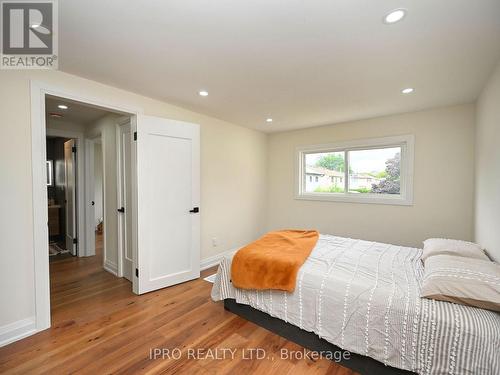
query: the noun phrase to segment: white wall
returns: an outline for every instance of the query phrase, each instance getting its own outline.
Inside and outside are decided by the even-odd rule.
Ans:
[[[436,236],[471,240],[473,232],[474,136],[474,105],[470,104],[333,125],[272,134],[269,137],[268,202],[267,219],[268,229],[289,228],[315,228],[324,233],[419,247],[426,238]],[[388,205],[296,200],[294,194],[295,148],[300,145],[331,143],[348,140],[399,135],[415,134],[414,205],[409,207]]]
[[[0,310],[0,332],[10,323],[34,317],[33,213],[32,208],[30,100],[30,78],[65,90],[78,92],[83,97],[99,97],[109,102],[121,105],[143,108],[145,114],[196,123],[201,125],[201,255],[203,259],[244,244],[261,235],[264,228],[266,197],[266,151],[267,139],[265,134],[177,107],[166,103],[58,71],[4,71],[0,72],[0,121],[2,132],[0,139],[0,165],[3,179],[0,185],[0,286],[0,300],[2,304]],[[213,248],[211,239],[216,235],[219,239],[219,247]]]
[[[103,218],[103,167],[102,144],[100,143],[94,143],[94,201],[95,203],[94,208],[95,216],[94,214],[95,222],[95,226],[97,226]]]
[[[500,262],[500,62],[479,98],[477,105],[476,158],[475,218],[475,238],[488,252],[495,261]]]
[[[46,121],[46,125],[48,129],[62,130],[66,130],[74,132],[84,133],[85,131],[85,126],[82,124],[62,119],[52,118],[48,117]]]

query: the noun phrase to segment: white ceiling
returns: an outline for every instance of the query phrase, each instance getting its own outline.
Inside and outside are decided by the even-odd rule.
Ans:
[[[265,131],[277,131],[339,122],[467,102],[475,100],[500,56],[500,0],[247,0],[181,0],[159,1],[87,0],[60,2],[60,68],[65,71],[166,101],[242,125]],[[400,7],[408,9],[408,14],[402,22],[386,26],[381,20],[387,12]],[[415,94],[402,96],[400,90],[408,86],[415,87]],[[209,90],[209,97],[201,97],[196,93],[201,89]],[[267,116],[275,119],[271,125],[265,122]]]
[[[62,119],[71,122],[84,125],[91,123],[110,113],[110,111],[78,102],[53,96],[47,96],[45,104],[46,106],[46,115],[49,116],[52,112],[63,116]],[[69,108],[64,110],[57,107],[62,104],[65,105]]]

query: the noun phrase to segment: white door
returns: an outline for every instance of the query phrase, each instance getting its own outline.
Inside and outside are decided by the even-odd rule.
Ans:
[[[65,208],[66,234],[66,249],[69,250],[72,255],[77,255],[76,248],[77,233],[76,212],[76,149],[75,140],[71,139],[64,143],[65,180]]]
[[[94,152],[95,144],[94,140],[86,139],[85,142],[85,162],[88,167],[85,170],[85,195],[86,193],[85,204],[86,214],[85,216],[86,224],[85,228],[86,232],[86,240],[85,242],[86,248],[84,252],[82,248],[78,256],[91,256],[95,255],[95,240],[96,242],[95,233],[95,207],[96,203],[95,199],[95,187]]]
[[[140,294],[197,278],[200,274],[200,139],[198,125],[147,116],[137,116],[136,162],[137,182],[137,257],[136,272],[134,279],[134,291]]]
[[[117,132],[118,154],[118,211],[119,249],[122,259],[122,267],[123,276],[130,281],[133,281],[133,256],[132,233],[132,204],[131,153],[132,145],[131,126],[130,121],[119,126]]]

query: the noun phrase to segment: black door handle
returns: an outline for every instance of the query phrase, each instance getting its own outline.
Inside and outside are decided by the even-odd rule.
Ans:
[[[125,212],[125,208],[124,207],[120,207],[122,208],[117,209],[118,212],[123,213]]]
[[[199,207],[194,207],[193,209],[188,212],[192,213],[198,213],[199,211]]]

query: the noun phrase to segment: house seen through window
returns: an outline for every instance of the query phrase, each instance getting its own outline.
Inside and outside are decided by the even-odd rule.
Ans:
[[[299,151],[300,169],[301,174],[298,198],[303,198],[354,201],[358,201],[360,196],[365,202],[372,198],[380,203],[390,203],[399,198],[399,204],[407,204],[411,199],[411,171],[409,159],[412,159],[413,147],[413,138],[400,137],[396,140],[392,139],[387,139],[387,145],[382,141],[375,142],[365,141],[343,147],[332,145],[330,151],[327,146],[318,146],[317,152],[312,145]],[[391,200],[387,202],[382,202],[379,198]]]

